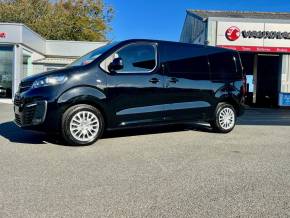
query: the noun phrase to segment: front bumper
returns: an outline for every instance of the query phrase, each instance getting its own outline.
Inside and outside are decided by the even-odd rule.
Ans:
[[[33,126],[37,126],[43,123],[45,120],[47,112],[47,101],[43,100],[33,102],[25,104],[23,104],[15,98],[14,103],[15,123],[19,126],[24,128],[27,127]]]

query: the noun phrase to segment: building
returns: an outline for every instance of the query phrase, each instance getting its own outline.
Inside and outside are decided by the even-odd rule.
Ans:
[[[46,40],[38,34],[22,24],[16,23],[0,23],[0,90],[6,90],[7,97],[11,97],[17,90],[18,85],[21,79],[27,76],[45,71],[62,67],[70,63],[78,57],[87,53],[107,43],[103,42],[71,41],[51,40]],[[2,94],[0,93],[0,97],[5,96]]]
[[[222,47],[240,51],[241,57],[247,78],[249,92],[247,98],[249,104],[266,107],[290,106],[290,13],[274,13],[252,12],[226,11],[214,11],[188,10],[181,35],[180,41],[188,43],[195,43]]]

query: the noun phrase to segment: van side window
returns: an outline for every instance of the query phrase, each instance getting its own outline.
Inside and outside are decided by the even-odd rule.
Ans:
[[[109,62],[111,63],[112,62],[114,58],[121,58],[123,62],[123,69],[118,70],[115,72],[120,73],[143,73],[150,72],[155,68],[157,64],[156,55],[156,49],[154,45],[150,44],[143,44],[139,43],[137,44],[133,44],[126,46],[113,54],[104,61],[101,63],[101,67],[105,70],[108,71],[107,67]]]
[[[167,47],[166,45],[165,52],[165,62],[167,69],[168,74],[172,76],[181,76],[185,78],[199,80],[209,80],[209,68],[207,55],[203,48],[198,48],[186,46],[181,46],[179,45],[174,48],[173,46]]]
[[[241,73],[241,67],[240,62],[238,58],[238,56],[236,56],[231,52],[221,52],[219,53],[211,54],[210,53],[209,58],[211,73],[211,79],[214,80],[230,80],[241,79],[242,74]]]

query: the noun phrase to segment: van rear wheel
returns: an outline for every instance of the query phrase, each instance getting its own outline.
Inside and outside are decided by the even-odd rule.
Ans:
[[[71,107],[63,114],[62,121],[62,136],[66,143],[70,145],[83,145],[83,146],[92,144],[98,140],[101,136],[103,132],[104,128],[104,120],[102,115],[100,111],[94,107],[89,105],[84,104],[80,104]]]
[[[223,133],[227,133],[231,132],[234,128],[236,124],[236,118],[237,120],[236,112],[233,106],[227,103],[219,103],[215,111],[215,113],[214,120],[213,120],[209,122],[211,126],[215,132]]]

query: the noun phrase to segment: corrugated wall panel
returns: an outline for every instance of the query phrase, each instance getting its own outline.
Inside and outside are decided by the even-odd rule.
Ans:
[[[206,23],[197,17],[189,13],[186,16],[180,39],[180,42],[190,43],[199,44],[204,44],[206,39]]]

